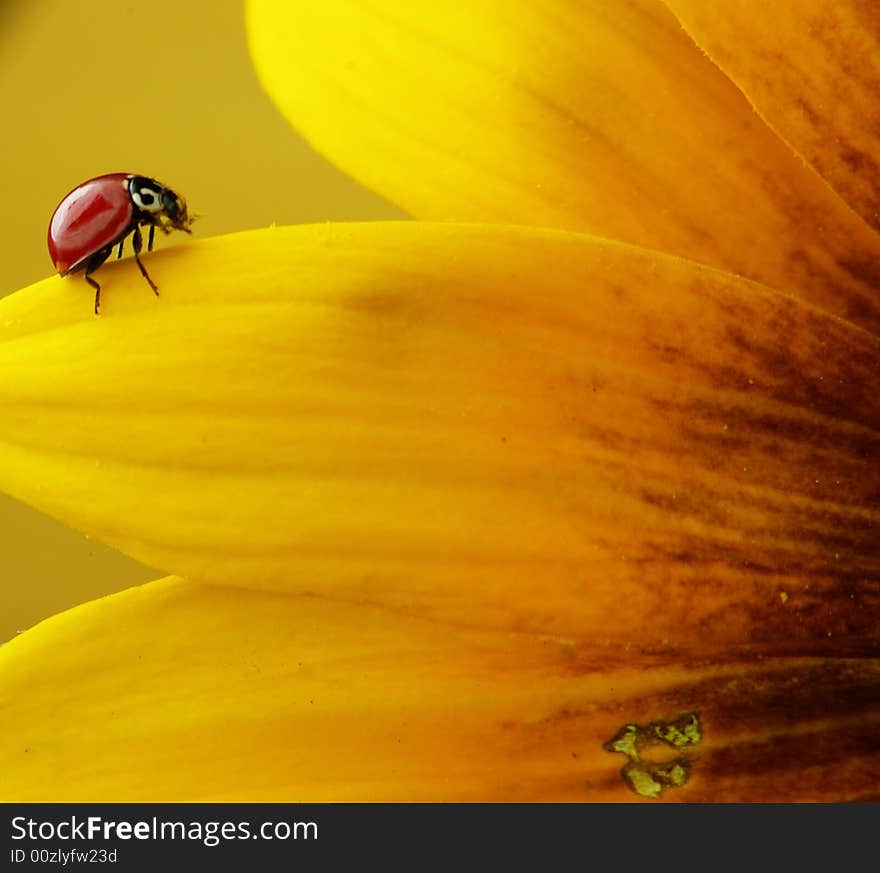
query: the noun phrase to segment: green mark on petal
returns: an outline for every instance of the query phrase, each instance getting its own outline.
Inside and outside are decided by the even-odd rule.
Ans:
[[[661,794],[664,786],[658,781],[651,776],[650,771],[644,769],[637,764],[631,763],[624,766],[622,773],[623,777],[635,792],[645,797],[656,798]]]
[[[701,739],[699,718],[693,713],[687,713],[670,722],[656,722],[651,725],[656,736],[661,740],[677,748],[698,744]]]
[[[620,752],[631,758],[638,759],[638,754],[636,746],[638,740],[639,726],[631,724],[622,727],[615,736],[604,745],[607,750],[616,752]]]
[[[700,720],[696,713],[685,713],[670,721],[653,721],[647,725],[627,724],[621,727],[614,736],[602,746],[609,751],[623,754],[629,759],[620,772],[630,789],[643,796],[657,799],[666,788],[680,787],[688,781],[692,767],[692,762],[688,752],[702,740]],[[674,758],[665,760],[656,760],[657,750],[669,747],[680,752]],[[651,757],[646,757],[647,752],[651,752]]]

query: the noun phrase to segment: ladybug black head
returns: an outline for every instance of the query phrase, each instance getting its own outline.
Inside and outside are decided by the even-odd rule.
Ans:
[[[188,232],[192,219],[188,217],[185,200],[170,189],[153,179],[146,177],[134,176],[129,179],[129,191],[134,207],[142,216],[144,220],[158,225],[164,230],[168,230],[168,226]]]

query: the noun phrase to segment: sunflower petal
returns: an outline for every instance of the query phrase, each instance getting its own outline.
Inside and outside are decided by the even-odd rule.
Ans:
[[[247,17],[251,50],[259,77],[282,112],[319,149],[344,169],[418,217],[544,225],[589,232],[698,260],[796,294],[879,334],[880,239],[755,114],[744,96],[694,45],[665,6],[656,1],[500,4],[493,0],[478,0],[465,4],[345,0],[249,0]]]
[[[105,305],[98,319],[74,280],[51,278],[0,303],[0,488],[145,562],[186,578],[375,602],[460,622],[636,642],[642,647],[699,651],[758,644],[802,652],[862,650],[876,643],[880,572],[880,396],[873,388],[880,365],[879,338],[759,286],[686,262],[569,233],[512,228],[400,223],[275,229],[210,240],[155,254],[149,265],[164,295],[155,299],[129,262],[104,270]]]
[[[785,0],[756,7],[750,0],[667,0],[689,32],[729,76],[742,88],[768,123],[874,228],[880,228],[880,111],[876,97],[880,88],[880,24],[876,4],[862,0]]]
[[[880,670],[876,661],[791,660],[689,667],[648,658],[598,652],[557,639],[451,628],[369,607],[187,584],[170,578],[82,606],[47,621],[0,649],[0,802],[207,801],[631,800],[655,796],[671,800],[854,800],[876,789],[880,760],[875,739],[880,715]]]

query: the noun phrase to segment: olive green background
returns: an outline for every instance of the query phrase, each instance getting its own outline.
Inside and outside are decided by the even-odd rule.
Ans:
[[[153,0],[131,4],[117,0],[0,0],[0,95],[4,118],[0,147],[2,206],[0,213],[0,297],[52,274],[46,247],[47,222],[57,202],[78,182],[106,172],[131,171],[159,178],[185,196],[192,210],[202,215],[194,230],[197,238],[275,224],[401,218],[402,213],[339,172],[315,152],[288,126],[259,87],[249,61],[240,0]],[[0,494],[0,641],[52,614],[92,598],[164,575],[140,564]],[[70,293],[80,295],[84,309],[92,308],[92,294],[78,277],[70,277]],[[181,243],[182,237],[159,237],[159,247]]]

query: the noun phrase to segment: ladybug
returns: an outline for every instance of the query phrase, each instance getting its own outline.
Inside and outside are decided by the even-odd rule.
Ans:
[[[91,276],[110,255],[114,246],[118,245],[117,257],[121,257],[125,239],[131,234],[135,258],[140,271],[157,296],[158,290],[139,257],[143,244],[141,226],[149,226],[148,251],[152,251],[155,228],[159,227],[166,234],[175,229],[191,234],[190,226],[194,218],[188,215],[185,200],[173,191],[152,178],[126,173],[114,173],[93,178],[79,185],[64,197],[53,213],[48,230],[48,247],[50,256],[61,277],[83,269],[85,279],[95,290],[95,315],[100,311],[100,284]]]

